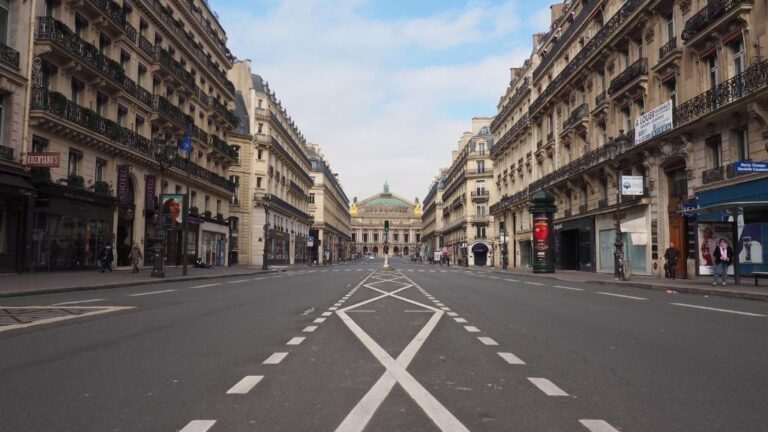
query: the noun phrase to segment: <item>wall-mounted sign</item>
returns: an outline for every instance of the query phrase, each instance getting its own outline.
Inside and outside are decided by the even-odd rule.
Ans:
[[[126,205],[130,203],[130,182],[129,178],[130,166],[128,165],[118,165],[117,170],[117,200],[119,205]]]
[[[156,176],[152,175],[145,176],[145,209],[150,211],[154,211],[156,202],[155,200],[156,186]]]
[[[643,176],[621,176],[621,195],[631,196],[644,195]]]
[[[60,166],[60,152],[30,152],[26,154],[26,165],[30,167],[41,168],[56,168]]]
[[[673,128],[673,110],[672,101],[670,100],[639,117],[635,122],[635,143],[636,145],[649,140]]]
[[[737,173],[768,173],[768,162],[755,162],[742,161],[734,163],[734,171]]]

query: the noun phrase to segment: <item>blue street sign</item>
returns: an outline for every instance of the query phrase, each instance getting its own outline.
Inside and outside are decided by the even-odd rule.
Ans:
[[[757,162],[742,161],[734,163],[734,171],[737,173],[768,173],[768,162]]]

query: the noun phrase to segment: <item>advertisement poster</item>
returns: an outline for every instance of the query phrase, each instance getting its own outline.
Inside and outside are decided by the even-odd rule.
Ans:
[[[672,101],[670,100],[639,117],[635,123],[635,143],[638,144],[649,140],[659,135],[672,129],[673,125],[673,110]]]
[[[742,264],[763,264],[762,228],[762,224],[757,223],[755,224],[748,224],[744,225],[741,231],[739,241],[739,262]]]
[[[551,238],[553,234],[552,223],[551,219],[548,213],[534,213],[533,218],[533,230],[534,242],[533,246],[534,252],[534,265],[542,268],[554,266]]]
[[[712,275],[714,271],[714,253],[720,239],[725,239],[731,247],[735,250],[731,232],[731,224],[698,222],[698,242],[699,264],[699,275]],[[734,270],[732,265],[728,270],[728,274],[732,275]]]
[[[161,203],[162,219],[164,227],[168,230],[182,230],[183,218],[186,212],[184,208],[184,194],[163,194],[161,197]]]

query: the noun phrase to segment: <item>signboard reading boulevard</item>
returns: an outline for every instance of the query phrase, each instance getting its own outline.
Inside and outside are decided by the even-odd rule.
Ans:
[[[649,140],[673,128],[673,110],[672,101],[670,100],[648,112],[637,119],[635,123],[635,145]]]
[[[739,161],[734,164],[734,171],[737,173],[768,173],[768,162],[759,162]]]

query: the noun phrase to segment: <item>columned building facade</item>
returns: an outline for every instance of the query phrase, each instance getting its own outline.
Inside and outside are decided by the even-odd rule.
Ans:
[[[677,274],[690,276],[710,274],[715,240],[725,238],[738,250],[741,274],[765,269],[766,215],[763,209],[768,176],[746,163],[768,161],[768,64],[765,46],[768,18],[765,2],[609,0],[572,2],[552,8],[552,32],[536,36],[534,56],[515,72],[491,128],[497,142],[493,152],[496,186],[502,197],[491,209],[510,230],[518,248],[514,265],[529,265],[530,218],[525,208],[531,195],[544,188],[556,195],[555,254],[558,268],[586,271],[614,272],[615,218],[619,215],[625,255],[633,273],[663,276],[664,251],[671,241],[682,253]],[[617,199],[621,176],[633,176],[643,179],[640,194]]]
[[[433,182],[423,202],[422,226],[421,247],[421,257],[429,261],[433,260],[435,252],[441,252],[443,247],[441,234],[443,226],[443,219],[442,215],[443,207],[443,203],[442,196],[444,188],[444,170],[443,169]]]
[[[239,188],[239,217],[244,220],[246,212],[249,223],[240,223],[238,230],[240,263],[254,265],[263,265],[265,254],[269,264],[288,264],[308,262],[308,242],[311,219],[309,212],[309,191],[312,185],[305,138],[262,77],[251,74],[250,60],[236,61],[228,75],[242,94],[246,111],[250,122],[249,131],[253,138],[248,150],[242,151],[248,154],[248,167],[244,164],[236,168],[241,184]]]
[[[406,256],[419,253],[421,240],[421,224],[422,208],[417,199],[413,202],[390,192],[388,184],[385,184],[382,192],[359,202],[354,198],[350,211],[352,218],[351,240],[355,245],[357,253],[380,255],[384,254],[385,240],[388,245],[388,256]],[[389,232],[385,234],[385,221],[389,221]]]
[[[332,172],[328,163],[317,144],[307,144],[307,148],[311,167],[312,187],[309,192],[309,211],[313,221],[310,231],[309,260],[318,264],[349,260],[352,254],[350,202],[341,185],[337,174]]]
[[[24,153],[34,189],[26,241],[30,251],[24,269],[45,270],[80,269],[95,266],[99,252],[109,243],[115,249],[116,266],[129,266],[131,245],[138,242],[149,265],[156,245],[163,242],[167,265],[181,265],[183,233],[179,230],[166,231],[160,224],[160,194],[184,195],[190,184],[188,261],[201,257],[210,265],[227,265],[228,249],[228,206],[233,190],[226,171],[238,158],[237,150],[226,141],[239,122],[233,112],[234,88],[225,75],[234,60],[226,45],[226,35],[206,1],[127,1],[103,3],[89,0],[76,4],[51,0],[34,3],[34,45],[31,54],[28,116],[21,124],[26,135],[12,159],[16,160]],[[177,149],[188,134],[193,147],[188,157]],[[12,5],[31,4],[12,1]],[[17,33],[19,40],[28,37]]]
[[[477,117],[472,120],[472,132],[465,132],[459,141],[458,148],[452,152],[452,164],[445,172],[442,194],[442,212],[436,217],[442,217],[442,227],[440,231],[442,238],[443,250],[454,264],[460,263],[472,266],[480,266],[493,265],[494,249],[498,246],[491,241],[491,229],[493,221],[489,211],[490,203],[496,199],[495,188],[490,187],[493,177],[493,168],[489,153],[494,141],[489,128],[491,118]]]

